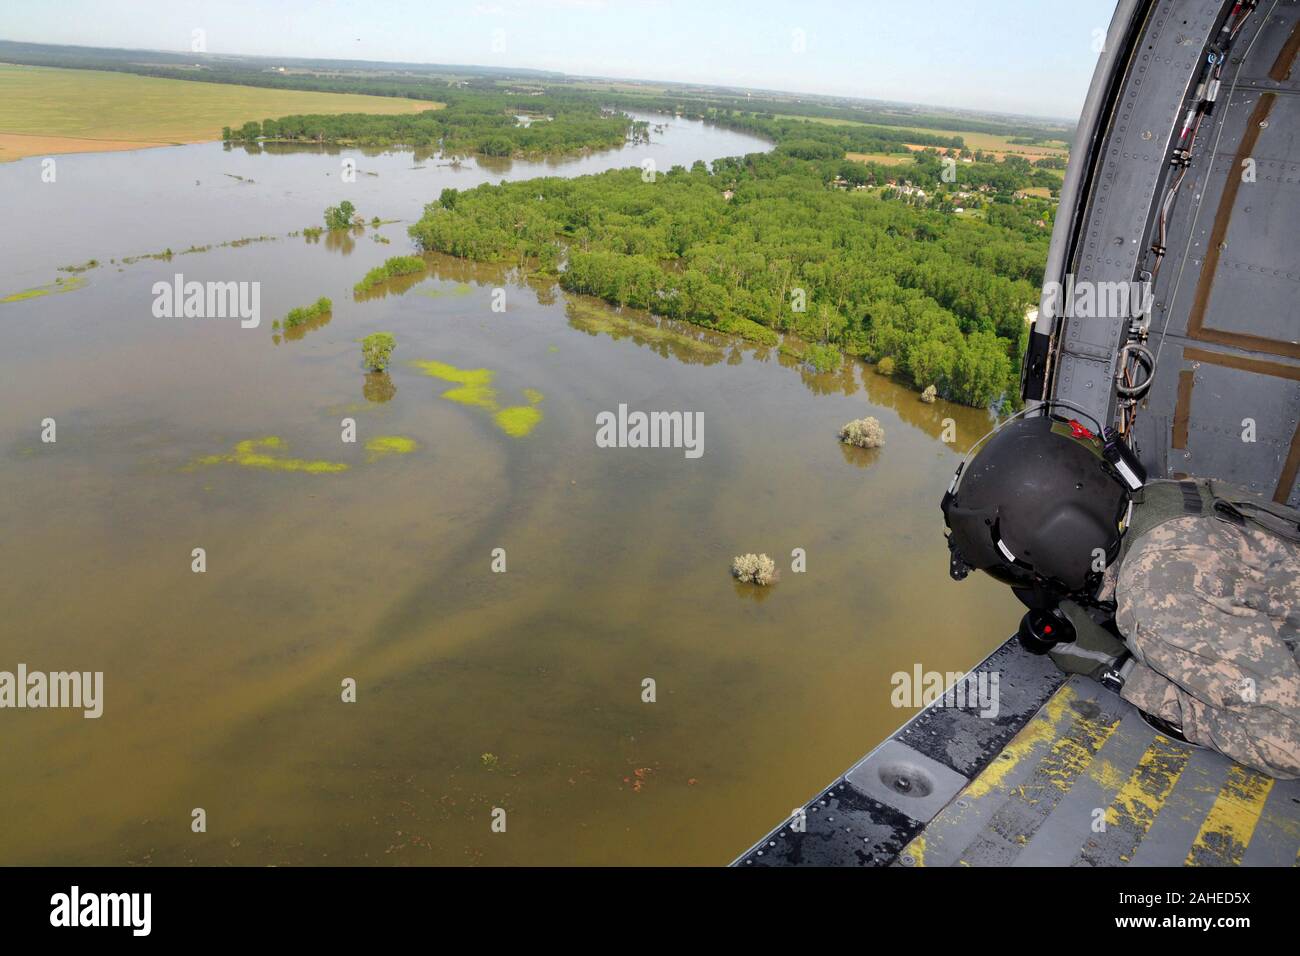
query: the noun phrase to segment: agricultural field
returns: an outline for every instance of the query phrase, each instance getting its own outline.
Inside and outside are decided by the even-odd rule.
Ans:
[[[969,149],[976,149],[995,154],[999,161],[1008,154],[1019,154],[1031,160],[1052,156],[1067,158],[1069,154],[1069,144],[1063,140],[1047,139],[1040,143],[1030,145],[1013,143],[1014,136],[1007,135],[955,130],[929,129],[913,127],[881,127],[897,131],[940,136],[960,136]],[[817,117],[801,116],[794,114],[781,114],[782,118],[799,119],[831,125],[870,125],[851,120]]]
[[[1032,160],[1049,156],[1067,157],[1069,152],[1068,144],[1060,140],[1045,140],[1040,144],[1027,145],[1012,143],[1013,136],[977,132],[961,131],[928,130],[918,128],[910,130],[919,133],[929,133],[933,135],[946,135],[961,136],[969,149],[976,149],[996,153],[1000,159],[1006,154],[1020,154]]]
[[[437,108],[440,104],[395,97],[258,88],[216,83],[197,83],[114,72],[23,66],[0,63],[0,163],[34,155],[96,151],[124,150],[218,140],[223,126],[295,113],[411,113]]]
[[[876,163],[882,165],[912,165],[913,159],[910,154],[880,153],[869,153],[849,152],[844,155],[847,160],[865,163]]]

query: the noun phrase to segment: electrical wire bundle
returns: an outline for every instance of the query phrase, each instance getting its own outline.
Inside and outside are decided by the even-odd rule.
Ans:
[[[1176,170],[1160,203],[1155,236],[1149,250],[1153,259],[1150,269],[1143,272],[1143,279],[1152,290],[1167,251],[1167,231],[1170,215],[1190,167],[1194,149],[1203,121],[1212,114],[1220,90],[1222,73],[1233,43],[1258,5],[1258,0],[1237,0],[1211,45],[1189,108],[1170,157],[1170,165]],[[1153,355],[1144,343],[1148,335],[1149,313],[1145,322],[1135,321],[1130,328],[1129,340],[1121,350],[1116,377],[1116,388],[1120,409],[1119,434],[1128,440],[1136,417],[1137,404],[1149,389],[1154,377],[1158,354]]]

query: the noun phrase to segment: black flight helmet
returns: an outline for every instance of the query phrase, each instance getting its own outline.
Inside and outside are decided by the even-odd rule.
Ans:
[[[960,581],[973,567],[1011,586],[1021,600],[1030,607],[1048,608],[1065,596],[1095,591],[1099,578],[1095,565],[1098,550],[1104,553],[1107,565],[1117,554],[1130,499],[1127,488],[1104,456],[1099,438],[1076,421],[1064,422],[1045,415],[1011,420],[996,431],[965,467],[960,468],[942,504],[951,555],[951,575]]]

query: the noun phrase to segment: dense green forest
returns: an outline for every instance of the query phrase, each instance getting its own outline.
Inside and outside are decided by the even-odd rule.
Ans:
[[[421,247],[467,258],[511,262],[557,279],[564,288],[767,342],[787,331],[816,346],[830,346],[875,360],[887,357],[918,389],[933,384],[944,397],[978,406],[1013,399],[1026,332],[1025,309],[1036,300],[1048,241],[1048,201],[1017,202],[1009,192],[1028,171],[990,166],[984,173],[1007,181],[982,193],[969,178],[980,175],[976,164],[960,168],[957,181],[944,188],[937,156],[922,153],[912,168],[850,163],[842,158],[803,159],[787,148],[800,140],[794,136],[772,152],[673,169],[646,181],[638,168],[573,179],[546,178],[444,193],[409,231]],[[959,192],[982,197],[981,216],[958,216],[946,208]],[[844,171],[854,173],[864,188],[836,185]],[[910,181],[924,182],[934,195],[907,194]]]
[[[340,114],[336,115],[294,115],[224,128],[223,139],[229,142],[253,142],[260,141],[369,145],[437,146],[446,154],[530,157],[590,149],[610,148],[647,136],[647,124],[617,113],[603,115],[599,106],[572,103],[528,102],[488,93],[458,93],[446,108],[405,115]]]

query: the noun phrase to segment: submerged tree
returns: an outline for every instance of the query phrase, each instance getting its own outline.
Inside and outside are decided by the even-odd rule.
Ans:
[[[382,372],[387,368],[396,343],[393,334],[386,332],[377,332],[366,336],[361,343],[364,363],[367,369],[372,372]]]
[[[283,326],[286,330],[317,323],[324,324],[321,320],[328,316],[332,315],[332,301],[327,297],[321,297],[313,305],[291,309],[283,321]]]
[[[846,444],[861,448],[878,448],[883,446],[885,442],[884,430],[879,421],[873,417],[867,417],[849,422],[840,429],[839,436],[840,440]]]
[[[770,585],[776,579],[776,571],[775,562],[766,554],[747,553],[734,558],[731,569],[733,576],[742,581],[762,586]]]
[[[350,201],[344,200],[339,205],[327,207],[324,214],[325,226],[330,230],[348,229],[352,224],[355,207]]]
[[[382,265],[370,270],[354,287],[354,294],[363,294],[381,285],[389,279],[423,273],[427,267],[425,261],[420,256],[400,256],[387,259]]]

